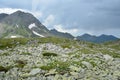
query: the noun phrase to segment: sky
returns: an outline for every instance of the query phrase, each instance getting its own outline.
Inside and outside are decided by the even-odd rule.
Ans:
[[[71,33],[72,35],[77,36],[86,33],[93,35],[97,35],[98,36],[102,34],[113,35],[120,38],[120,0],[0,0],[0,13],[6,13],[10,14],[18,10],[19,10],[32,13],[36,18],[40,20],[41,23],[45,25],[48,29],[57,29],[58,31]]]

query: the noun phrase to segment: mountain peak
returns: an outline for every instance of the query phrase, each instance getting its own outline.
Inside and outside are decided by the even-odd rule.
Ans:
[[[90,34],[86,33],[81,36],[92,36]]]
[[[85,37],[90,37],[88,38],[97,37],[95,35],[91,35],[87,33],[84,34],[80,36]]]
[[[18,10],[18,11],[15,12],[10,15],[21,17],[26,17],[26,16],[30,17],[34,17],[32,14]]]
[[[20,10],[17,11],[13,13],[26,13]]]
[[[40,20],[35,19],[37,18],[32,15],[33,14],[27,13],[19,10],[9,15],[8,17],[4,18],[4,20],[2,22],[6,24],[13,25],[19,24],[23,26],[28,26],[33,23],[37,23],[35,24],[40,25],[42,24],[38,21]]]
[[[57,31],[56,29],[52,29],[50,30]]]
[[[19,10],[15,12],[10,15],[14,15],[15,17],[15,15],[18,16],[29,14],[27,13]]]

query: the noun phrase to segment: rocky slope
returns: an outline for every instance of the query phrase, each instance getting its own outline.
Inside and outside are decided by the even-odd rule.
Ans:
[[[50,38],[42,38],[38,39],[13,39],[15,40],[10,39],[9,41],[10,41],[6,47],[5,45],[5,41],[7,42],[6,40],[2,41],[0,39],[0,79],[3,80],[19,80],[17,79],[26,80],[120,80],[120,47],[115,48],[115,47],[120,45],[118,44],[109,43],[105,44],[95,44],[83,42],[67,40],[68,39]],[[10,44],[14,44],[16,46],[14,46]]]

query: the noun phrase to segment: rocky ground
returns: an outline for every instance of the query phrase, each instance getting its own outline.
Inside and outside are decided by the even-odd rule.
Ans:
[[[120,50],[115,49],[110,47],[111,46],[97,45],[93,45],[91,46],[87,44],[82,44],[78,43],[76,44],[77,46],[70,45],[68,48],[68,46],[64,47],[59,44],[51,43],[36,43],[38,44],[33,44],[19,45],[13,48],[9,48],[3,49],[0,50],[0,80],[120,80],[120,57],[115,55],[120,55]]]

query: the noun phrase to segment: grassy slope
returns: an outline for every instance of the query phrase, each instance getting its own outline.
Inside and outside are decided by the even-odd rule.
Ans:
[[[110,44],[110,42],[105,44],[97,44],[91,43],[80,41],[76,41],[68,39],[57,38],[53,37],[50,37],[46,38],[22,38],[6,39],[0,39],[0,49],[10,48],[14,47],[18,45],[24,45],[29,43],[30,42],[34,43],[32,44],[37,43],[37,44],[40,43],[38,44],[45,43],[51,43],[58,44],[63,48],[70,48],[74,47],[80,51],[81,52],[87,54],[92,53],[90,54],[100,53],[100,52],[104,54],[108,54],[114,57],[120,57],[120,55],[118,53],[120,49],[120,45],[119,47],[120,42],[119,44],[111,42]]]

